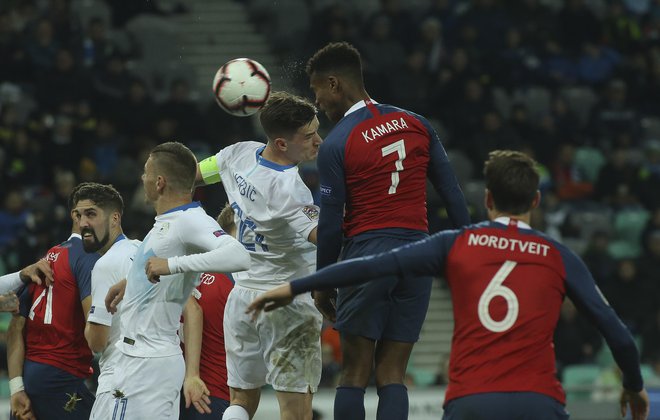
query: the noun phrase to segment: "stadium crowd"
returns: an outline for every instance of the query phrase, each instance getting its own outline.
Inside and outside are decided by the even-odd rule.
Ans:
[[[660,371],[660,101],[660,1],[610,0],[437,0],[413,2],[414,8],[399,0],[356,2],[338,1],[291,1],[298,13],[276,12],[272,2],[245,0],[257,30],[271,34],[272,50],[286,63],[304,62],[314,50],[330,41],[348,40],[359,48],[365,61],[366,86],[378,102],[396,104],[433,119],[465,192],[474,221],[483,219],[481,165],[490,150],[506,148],[522,150],[537,158],[543,178],[543,203],[534,216],[533,226],[563,241],[582,255],[611,305],[639,340],[643,361]],[[142,238],[152,223],[153,211],[144,205],[137,181],[148,151],[163,140],[182,139],[196,152],[207,155],[239,139],[254,139],[260,136],[248,119],[238,119],[220,112],[212,100],[194,101],[186,79],[173,79],[168,86],[138,77],[130,68],[141,56],[140,42],[124,29],[131,17],[143,13],[165,13],[150,2],[106,1],[113,18],[109,21],[92,16],[83,21],[70,0],[10,0],[0,6],[0,196],[0,274],[14,271],[38,259],[50,246],[68,237],[67,197],[78,181],[110,182],[128,199],[123,231],[131,238]],[[559,366],[596,361],[603,342],[566,302],[555,338]],[[217,214],[224,203],[222,189],[208,188],[197,193],[210,214]],[[448,226],[440,201],[429,199],[429,219],[433,231]],[[310,95],[303,69],[289,80],[299,92]],[[318,188],[314,167],[302,171],[310,188]],[[324,370],[337,375],[336,361],[330,361]],[[167,13],[187,13],[184,6]],[[326,374],[322,383],[332,386]]]

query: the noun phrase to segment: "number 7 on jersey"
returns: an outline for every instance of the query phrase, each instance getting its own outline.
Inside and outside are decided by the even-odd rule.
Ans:
[[[403,138],[381,149],[383,157],[393,153],[398,153],[398,158],[395,162],[395,171],[391,172],[391,177],[392,183],[389,189],[388,194],[395,194],[399,183],[399,172],[403,171],[403,161],[406,157],[405,143]]]

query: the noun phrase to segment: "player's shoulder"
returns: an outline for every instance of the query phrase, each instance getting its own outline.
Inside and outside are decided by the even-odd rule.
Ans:
[[[232,157],[241,156],[247,154],[256,154],[259,149],[265,147],[265,144],[260,142],[254,141],[241,141],[226,147],[221,150],[221,154],[227,157]]]

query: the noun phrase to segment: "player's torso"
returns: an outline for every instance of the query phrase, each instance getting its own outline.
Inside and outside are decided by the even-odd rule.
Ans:
[[[379,116],[375,114],[368,108],[359,109],[348,127],[341,128],[347,136],[344,152],[344,161],[346,193],[346,211],[344,227],[347,236],[353,236],[361,232],[375,229],[397,227],[427,231],[426,206],[426,177],[430,153],[430,142],[428,130],[420,121],[412,115],[392,107],[378,105]]]
[[[77,257],[83,253],[81,241],[72,239],[49,250],[45,258],[49,261],[55,281],[52,287],[29,285],[30,303],[26,327],[26,358],[36,361],[54,365],[79,376],[88,376],[92,354],[84,337],[85,317],[81,303],[80,290],[72,267]]]
[[[481,392],[533,391],[550,395],[559,400],[564,396],[556,379],[553,343],[553,333],[565,291],[565,273],[559,251],[547,240],[526,230],[505,229],[490,224],[474,230],[467,230],[457,238],[447,259],[446,276],[451,290],[455,324],[450,365],[451,382],[447,392],[447,400],[463,395]]]
[[[222,181],[235,214],[234,218],[237,228],[237,238],[250,253],[253,261],[249,270],[235,275],[236,282],[243,285],[249,280],[264,282],[272,281],[276,284],[309,274],[313,269],[316,247],[312,244],[284,219],[289,204],[294,203],[304,203],[308,205],[310,214],[317,212],[310,192],[300,177],[296,166],[282,166],[260,159],[260,153],[265,145],[255,142],[242,142],[223,151],[219,163]]]
[[[121,309],[121,334],[120,347],[125,353],[137,356],[152,354],[170,355],[180,353],[179,342],[177,334],[180,316],[184,305],[199,278],[199,273],[181,273],[162,276],[158,283],[151,283],[146,276],[145,267],[150,257],[165,258],[203,252],[207,250],[191,249],[180,239],[187,234],[180,226],[187,223],[181,219],[208,217],[201,207],[195,207],[164,214],[157,216],[153,227],[135,253],[134,260],[130,267],[125,294]],[[128,342],[122,337],[129,337]]]
[[[203,273],[200,277],[200,285],[192,292],[202,309],[204,316],[203,325],[202,352],[200,358],[200,375],[210,390],[212,396],[225,399],[229,399],[227,382],[226,359],[223,324],[224,310],[228,296],[233,286],[233,281],[229,276],[219,273]]]

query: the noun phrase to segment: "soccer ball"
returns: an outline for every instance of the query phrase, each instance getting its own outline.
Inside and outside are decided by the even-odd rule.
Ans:
[[[266,69],[257,61],[247,58],[237,58],[227,62],[216,72],[212,87],[217,102],[221,108],[230,114],[237,116],[248,116],[253,114],[263,107],[269,96],[271,89],[271,79]]]

